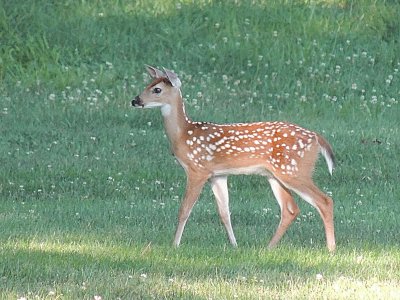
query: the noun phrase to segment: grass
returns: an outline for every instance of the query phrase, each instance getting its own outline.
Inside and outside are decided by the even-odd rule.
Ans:
[[[216,299],[398,299],[400,292],[399,180],[400,172],[398,161],[400,151],[399,112],[400,82],[399,25],[400,5],[395,1],[202,1],[136,1],[18,1],[0,1],[0,196],[0,299],[141,299],[155,298]],[[230,178],[232,222],[240,248],[230,248],[218,218],[210,189],[205,189],[189,220],[179,250],[171,247],[177,213],[185,182],[184,173],[169,154],[159,111],[131,110],[130,102],[150,80],[144,74],[144,63],[174,69],[181,77],[188,114],[195,120],[226,122],[269,120],[288,120],[324,134],[331,143],[338,158],[338,166],[331,178],[322,159],[318,164],[314,179],[335,201],[335,219],[338,249],[336,254],[328,255],[321,222],[317,213],[306,203],[298,201],[302,213],[274,251],[265,248],[279,221],[279,209],[264,177],[240,176]]]

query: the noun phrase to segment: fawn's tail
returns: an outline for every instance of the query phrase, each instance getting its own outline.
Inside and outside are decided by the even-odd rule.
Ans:
[[[333,170],[335,167],[335,157],[331,146],[327,141],[327,140],[320,135],[317,134],[317,141],[320,147],[320,151],[321,153],[324,157],[328,166],[328,167],[329,172],[332,176]]]

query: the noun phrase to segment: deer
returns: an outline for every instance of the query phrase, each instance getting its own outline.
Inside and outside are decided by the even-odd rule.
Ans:
[[[299,208],[293,197],[293,192],[314,207],[318,212],[324,224],[327,248],[331,252],[335,251],[333,200],[319,189],[313,181],[312,176],[320,152],[324,158],[331,176],[335,165],[335,158],[332,148],[325,138],[318,134],[294,124],[280,121],[245,123],[221,124],[193,121],[187,116],[181,91],[181,81],[176,73],[167,69],[160,70],[146,65],[147,70],[153,81],[137,96],[131,102],[132,106],[138,108],[149,108],[160,107],[163,119],[164,127],[173,154],[186,173],[186,189],[179,209],[178,220],[173,245],[179,247],[185,226],[193,208],[205,184],[209,182],[216,201],[218,213],[231,245],[236,247],[237,243],[231,223],[228,187],[227,179],[229,175],[250,174],[265,176],[269,183],[280,208],[280,222],[267,247],[271,249],[275,247],[300,212]]]

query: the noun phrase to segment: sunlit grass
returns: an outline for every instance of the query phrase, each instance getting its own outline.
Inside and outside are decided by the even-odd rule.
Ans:
[[[396,249],[381,251],[377,249],[372,251],[347,251],[341,250],[334,256],[326,255],[325,251],[309,250],[283,247],[273,252],[248,246],[238,250],[216,247],[201,247],[185,246],[181,249],[175,250],[162,246],[148,244],[144,247],[108,245],[102,242],[65,243],[48,241],[42,242],[32,240],[27,243],[6,243],[2,248],[2,254],[16,267],[3,270],[3,280],[13,281],[5,277],[16,274],[20,279],[33,276],[41,278],[41,283],[36,291],[24,290],[30,297],[61,296],[72,298],[87,295],[100,295],[105,298],[117,297],[119,292],[127,297],[140,294],[145,297],[211,297],[219,299],[228,298],[287,298],[291,299],[306,297],[318,298],[323,297],[342,299],[365,297],[369,299],[384,298],[395,298],[400,287],[396,278],[399,265],[399,255]],[[24,286],[24,281],[15,283],[17,289]],[[27,259],[24,265],[17,264],[18,259]],[[11,250],[15,255],[6,254]],[[40,263],[40,269],[34,266]],[[46,277],[41,276],[46,271]]]

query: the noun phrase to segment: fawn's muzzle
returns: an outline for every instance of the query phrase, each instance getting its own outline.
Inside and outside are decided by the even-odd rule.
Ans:
[[[142,101],[139,96],[136,96],[132,101],[132,106],[137,107],[142,107],[144,106]]]

